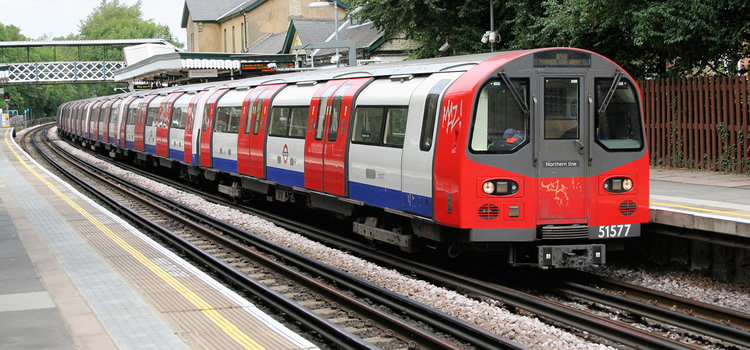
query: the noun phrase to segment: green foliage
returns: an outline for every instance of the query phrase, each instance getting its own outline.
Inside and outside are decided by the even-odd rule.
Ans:
[[[179,48],[183,45],[175,41],[167,26],[142,19],[141,0],[129,7],[118,0],[101,0],[99,6],[85,19],[81,21],[79,27],[80,33],[53,39],[60,40],[131,39],[136,38],[163,38]],[[122,87],[122,83],[106,83],[100,84],[23,85],[17,86],[4,86],[5,90],[11,93],[10,109],[22,111],[30,107],[35,117],[54,116],[58,105],[67,101],[112,94],[115,87]],[[0,53],[0,63],[30,62],[103,60],[115,61],[124,59],[121,49],[97,47],[60,47],[54,48],[5,48]],[[28,39],[21,34],[19,28],[13,25],[4,25],[0,22],[0,41],[22,41]]]
[[[447,39],[451,46],[448,54],[489,52],[489,45],[478,42],[482,34],[490,28],[489,5],[494,7],[495,27],[502,37],[502,42],[494,45],[496,50],[524,49],[556,46],[577,47],[594,51],[612,59],[637,78],[680,77],[696,75],[721,74],[733,75],[743,73],[737,69],[739,60],[750,57],[750,31],[746,28],[750,20],[750,3],[745,0],[551,0],[538,1],[518,0],[476,2],[465,0],[353,0],[350,7],[357,10],[349,15],[362,20],[371,19],[378,28],[399,32],[422,45],[422,49],[414,54],[418,57],[429,57],[443,55],[437,50]]]

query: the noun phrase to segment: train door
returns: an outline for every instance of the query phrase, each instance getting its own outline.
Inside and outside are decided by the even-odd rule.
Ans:
[[[583,76],[543,76],[538,80],[540,99],[537,104],[536,123],[536,155],[538,160],[537,169],[539,177],[538,199],[539,211],[539,224],[574,223],[586,223],[586,183],[585,179],[587,164],[588,127],[585,116],[585,89]]]
[[[176,92],[168,95],[161,103],[157,125],[156,136],[156,155],[164,157],[169,157],[169,127],[171,123],[172,113],[172,107],[175,101],[184,92]]]
[[[250,136],[250,175],[257,178],[266,178],[265,166],[266,138],[266,128],[268,117],[270,103],[274,95],[285,85],[270,85],[260,94],[255,103],[255,112],[251,119],[249,114],[245,131]]]
[[[134,149],[140,151],[145,151],[145,127],[149,103],[158,95],[149,95],[141,100],[137,108],[136,121],[135,127],[134,142]]]
[[[184,162],[195,165],[197,165],[197,161],[193,161],[193,146],[193,136],[194,120],[196,119],[196,115],[197,105],[199,101],[208,91],[200,91],[192,97],[188,105],[187,116],[187,120],[185,125],[184,142]]]
[[[264,91],[266,86],[254,88],[251,92],[246,95],[243,101],[242,114],[242,118],[240,122],[240,128],[238,138],[238,149],[237,153],[238,159],[238,173],[241,174],[250,175],[250,157],[251,139],[252,121],[257,109],[257,104],[258,96]]]
[[[346,153],[347,149],[349,120],[352,112],[354,98],[365,85],[372,81],[372,78],[358,78],[360,79],[340,80],[330,81],[318,90],[312,99],[306,139],[305,154],[305,187],[311,189],[347,197]]]
[[[198,154],[199,156],[199,165],[206,167],[212,167],[212,138],[214,114],[216,108],[216,104],[220,97],[224,95],[229,90],[226,88],[222,88],[213,93],[206,103],[203,112],[202,126],[200,130],[200,135],[199,140],[200,146]]]

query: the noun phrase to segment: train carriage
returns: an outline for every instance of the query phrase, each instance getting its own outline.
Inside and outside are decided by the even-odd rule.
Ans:
[[[60,125],[66,135],[80,135],[80,120],[86,120],[93,106],[121,110],[119,129],[126,135],[117,146],[115,156],[134,151],[141,165],[149,158],[173,169],[182,178],[214,185],[219,191],[242,200],[255,193],[270,200],[301,203],[351,219],[353,231],[370,239],[394,244],[408,251],[427,249],[455,256],[464,251],[502,252],[510,264],[546,267],[596,266],[606,262],[606,249],[622,248],[624,239],[640,236],[640,224],[648,221],[648,159],[639,90],[633,79],[616,64],[593,52],[569,48],[552,48],[451,57],[329,70],[307,71],[212,84],[128,94],[109,102],[80,101],[60,107]]]

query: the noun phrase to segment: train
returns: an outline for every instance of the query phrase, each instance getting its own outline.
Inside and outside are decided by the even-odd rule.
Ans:
[[[256,198],[325,211],[350,222],[353,233],[379,244],[387,244],[408,252],[431,252],[454,258],[463,254],[490,254],[501,263],[542,268],[575,268],[605,265],[608,251],[625,250],[628,242],[641,235],[641,225],[649,221],[649,161],[640,91],[635,81],[619,65],[596,53],[582,49],[557,47],[445,57],[342,68],[302,71],[125,93],[63,103],[58,109],[58,134],[96,151],[152,169],[165,170],[185,181],[210,187],[237,200]]]

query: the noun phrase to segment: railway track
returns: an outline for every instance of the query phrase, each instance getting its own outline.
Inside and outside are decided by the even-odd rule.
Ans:
[[[526,314],[532,314],[558,325],[574,329],[574,332],[587,332],[623,344],[627,347],[662,349],[700,349],[698,345],[684,343],[670,339],[665,335],[653,334],[652,331],[638,329],[628,323],[612,320],[606,317],[596,316],[559,303],[553,303],[515,290],[459,275],[381,252],[373,253],[371,248],[363,244],[344,239],[339,235],[303,225],[273,214],[245,208],[244,210],[267,217],[278,225],[297,232],[301,232],[366,258],[371,261],[390,266],[480,298],[488,298],[498,301],[507,307]],[[708,327],[694,331],[702,336],[708,336],[745,347],[747,333],[721,330],[728,323],[734,326],[742,321],[729,320],[722,310],[716,310],[713,317],[723,319],[725,324],[714,322],[703,325]],[[670,307],[665,308],[654,305],[653,315],[644,315],[639,311],[641,306],[624,306],[629,313],[657,320],[666,324],[678,324],[667,316],[655,316],[675,308],[686,310],[688,306],[677,306],[672,302],[660,302]],[[576,282],[565,283],[561,282],[558,289],[558,293],[568,293]],[[576,297],[584,299],[583,292],[570,293]],[[721,329],[719,333],[701,330],[709,328]],[[587,287],[596,290],[613,288],[608,284],[607,287]],[[605,303],[600,300],[586,299],[596,303]],[[213,197],[212,201],[222,201],[223,199]],[[693,311],[694,316],[704,312]],[[227,206],[233,204],[225,200]],[[694,306],[689,310],[698,310]],[[335,280],[336,276],[328,279]],[[589,280],[588,285],[593,285]]]
[[[51,157],[42,151],[43,146],[51,149],[55,146],[47,141],[42,147],[34,137],[34,143],[39,153],[58,170],[103,201],[147,231],[158,234],[160,240],[167,242],[240,289],[248,291],[263,304],[286,315],[286,319],[320,338],[319,342],[335,348],[421,348],[438,349],[470,348],[523,349],[521,345],[419,304],[383,288],[332,268],[300,254],[268,242],[244,231],[168,199],[152,195],[146,190],[96,169],[81,165],[81,161],[63,154],[59,149]],[[63,160],[77,167],[74,174],[59,163]],[[96,182],[107,188],[107,194],[91,186],[88,182]],[[410,322],[418,322],[442,336],[437,336],[430,331],[415,326]],[[389,309],[408,316],[407,320],[381,309]],[[127,202],[140,203],[130,208],[119,205]],[[180,227],[173,231],[163,226]],[[373,305],[366,303],[363,299],[374,301]],[[118,195],[113,194],[111,189],[117,189]]]

